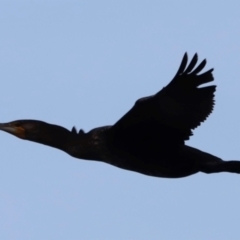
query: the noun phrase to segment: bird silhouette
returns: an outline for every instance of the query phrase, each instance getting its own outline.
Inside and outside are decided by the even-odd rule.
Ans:
[[[167,86],[155,94],[147,97],[142,98],[136,101],[133,107],[119,120],[114,125],[95,128],[86,133],[81,129],[78,133],[75,127],[70,131],[63,127],[36,120],[19,120],[0,124],[0,130],[10,133],[22,139],[32,141],[53,147],[62,150],[72,156],[80,159],[100,161],[125,169],[156,177],[175,178],[185,177],[199,172],[210,173],[227,172],[236,173],[240,173],[240,161],[225,161],[220,158],[184,144],[189,139],[193,130],[206,120],[213,110],[214,104],[214,93],[216,89],[215,85],[205,86],[200,85],[214,81],[212,73],[213,69],[200,73],[206,65],[206,59],[197,65],[198,57],[196,53],[188,65],[188,55],[185,53],[177,73]]]

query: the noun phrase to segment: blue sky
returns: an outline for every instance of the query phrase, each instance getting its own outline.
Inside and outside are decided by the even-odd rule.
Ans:
[[[208,152],[227,160],[240,159],[240,106],[240,26],[239,1],[153,1],[132,0],[114,1],[42,1],[0,1],[0,77],[1,81],[0,94],[0,121],[5,122],[20,119],[37,119],[63,126],[70,129],[73,125],[86,131],[98,126],[114,124],[134,103],[138,98],[153,94],[158,91],[171,80],[178,68],[183,55],[187,51],[190,57],[197,51],[200,59],[207,58],[208,62],[206,69],[214,68],[215,83],[217,84],[216,105],[214,112],[202,126],[194,131],[194,135],[187,144]],[[42,239],[86,239],[115,240],[180,239],[239,239],[240,207],[240,176],[226,173],[208,175],[199,173],[190,177],[175,180],[150,177],[116,168],[106,164],[75,159],[58,150],[38,144],[18,139],[1,131],[0,136],[0,239]]]

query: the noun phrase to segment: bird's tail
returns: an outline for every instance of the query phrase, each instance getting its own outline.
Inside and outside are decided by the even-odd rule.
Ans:
[[[228,161],[222,161],[224,160],[216,162],[215,163],[207,164],[201,167],[201,172],[208,173],[212,173],[227,172],[240,174],[240,161],[234,161],[236,160]]]
[[[240,161],[233,160],[229,161],[225,161],[220,158],[208,153],[204,152],[192,147],[188,146],[185,145],[181,150],[179,154],[179,155],[182,160],[183,158],[186,163],[190,164],[194,163],[195,165],[196,171],[198,171],[210,174],[211,173],[227,172],[240,174]]]

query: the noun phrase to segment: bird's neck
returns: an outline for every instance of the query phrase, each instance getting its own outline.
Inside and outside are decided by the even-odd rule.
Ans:
[[[41,134],[35,139],[30,141],[33,141],[62,150],[72,156],[78,158],[90,160],[103,160],[99,150],[101,147],[102,140],[103,139],[99,140],[99,134],[94,132],[87,133],[79,133],[81,134],[74,133],[60,126],[54,125],[48,125],[42,129]]]
[[[36,142],[62,150],[66,152],[67,152],[69,147],[68,145],[72,143],[74,140],[74,134],[72,133],[68,130],[60,126],[56,125],[49,124],[45,124],[41,126],[38,134],[34,134],[31,138],[27,139],[28,140]]]

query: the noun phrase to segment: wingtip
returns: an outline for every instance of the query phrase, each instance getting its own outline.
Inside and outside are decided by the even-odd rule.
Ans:
[[[176,76],[182,73],[186,67],[188,60],[188,55],[186,51],[183,57],[179,68],[176,74]]]
[[[182,61],[183,63],[183,60],[188,61],[188,53],[186,51],[183,56]]]
[[[73,126],[71,132],[75,134],[77,134],[77,130],[75,126]]]
[[[199,60],[198,59],[198,53],[196,52],[193,57],[193,59]]]
[[[85,133],[83,129],[80,129],[78,134],[85,134]]]

